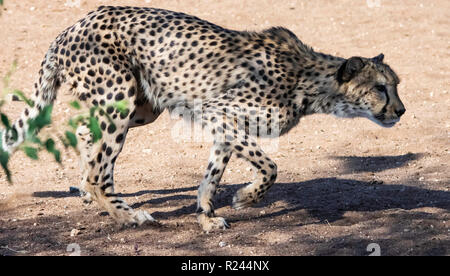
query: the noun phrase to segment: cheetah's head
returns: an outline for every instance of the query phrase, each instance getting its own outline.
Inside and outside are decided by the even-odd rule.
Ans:
[[[372,58],[352,57],[344,62],[340,67],[336,76],[339,85],[338,92],[341,96],[336,106],[334,114],[340,117],[365,117],[384,127],[392,127],[399,121],[401,116],[406,112],[405,108],[397,93],[397,86],[399,83],[399,78],[395,73],[388,65],[383,63],[384,54],[381,54],[376,57]]]

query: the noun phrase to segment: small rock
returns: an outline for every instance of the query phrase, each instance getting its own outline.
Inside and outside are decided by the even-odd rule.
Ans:
[[[380,185],[384,184],[384,182],[380,180],[373,180],[368,184],[373,185]]]
[[[77,236],[80,232],[80,230],[76,229],[72,229],[70,235],[72,237]]]
[[[219,241],[219,246],[222,248],[226,246],[227,245],[226,242],[222,242],[224,241],[220,242]]]

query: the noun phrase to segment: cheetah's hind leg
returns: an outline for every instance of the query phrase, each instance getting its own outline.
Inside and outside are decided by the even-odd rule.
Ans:
[[[114,100],[105,93],[99,96],[98,101],[105,101],[105,111],[108,116],[101,115],[102,112],[95,114],[102,131],[102,137],[94,143],[92,136],[88,127],[82,125],[77,129],[77,133],[79,140],[80,163],[82,172],[82,179],[81,188],[87,193],[85,198],[94,200],[102,207],[118,222],[127,225],[141,225],[147,222],[157,222],[154,218],[145,211],[134,211],[114,190],[114,168],[116,160],[122,149],[129,128],[136,113],[135,97],[136,97],[136,83],[132,77],[130,80],[110,89],[116,94]],[[115,100],[124,99],[127,94],[128,107],[126,112],[120,111],[111,107]]]

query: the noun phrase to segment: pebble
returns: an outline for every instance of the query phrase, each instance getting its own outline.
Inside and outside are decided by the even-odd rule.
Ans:
[[[77,236],[80,232],[80,230],[76,229],[72,229],[70,235],[72,237]]]
[[[226,242],[222,242],[224,241],[220,242],[219,241],[219,245],[221,248],[226,246],[227,245]]]

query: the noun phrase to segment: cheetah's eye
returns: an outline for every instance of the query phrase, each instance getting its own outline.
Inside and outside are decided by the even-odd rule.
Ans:
[[[376,85],[375,88],[376,90],[382,93],[386,93],[387,91],[387,90],[386,86],[382,85]]]

